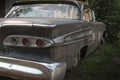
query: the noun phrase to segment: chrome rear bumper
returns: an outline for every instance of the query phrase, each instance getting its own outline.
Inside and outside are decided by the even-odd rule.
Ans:
[[[3,76],[11,77],[16,79],[31,80],[62,80],[65,74],[66,70],[66,64],[64,63],[49,63],[37,62],[25,60],[12,58],[6,57],[4,57],[0,56],[0,75]]]

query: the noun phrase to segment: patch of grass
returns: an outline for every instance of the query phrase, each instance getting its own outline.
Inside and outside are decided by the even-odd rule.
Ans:
[[[77,76],[81,76],[82,79],[80,80],[120,80],[120,63],[116,62],[113,60],[114,56],[120,55],[120,42],[112,44],[108,43],[101,49],[96,50],[95,52],[83,61],[82,62],[82,66],[79,66],[82,68],[76,68],[75,72],[76,76],[79,75]]]

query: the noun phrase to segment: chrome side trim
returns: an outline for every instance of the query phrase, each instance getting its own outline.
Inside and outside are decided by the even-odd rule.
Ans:
[[[62,36],[58,37],[52,40],[55,42],[55,46],[57,46],[65,44],[71,44],[79,41],[84,40],[88,38],[89,40],[89,38],[92,34],[92,30],[91,27],[86,28],[82,29],[72,32],[71,32]],[[81,35],[79,35],[78,39],[77,37],[75,41],[74,37],[73,40],[71,37],[71,41],[67,42],[66,40],[65,42],[65,38],[70,36],[71,35],[75,34],[76,33],[80,33],[85,31],[89,31],[89,34]]]
[[[81,38],[74,41],[75,40],[68,42],[63,43],[66,45],[68,44],[72,44],[78,42],[89,39],[90,40],[92,35],[89,35],[82,38],[81,36]]]
[[[66,70],[66,64],[61,62],[59,63],[54,63],[50,62],[52,63],[48,62],[50,63],[37,62],[25,60],[13,58],[0,56],[0,75],[3,76],[11,77],[16,79],[31,80],[62,80],[65,74]]]
[[[50,27],[48,28],[53,27],[57,26],[54,24],[44,24],[46,23],[40,24],[35,24],[34,22],[33,26],[36,27]]]
[[[32,23],[34,24],[29,23],[31,24],[27,23],[18,23],[10,24],[12,23],[8,24],[9,23],[5,24],[2,24],[2,26],[20,26],[23,27],[24,26],[33,27],[31,26],[36,27],[40,27],[44,28],[49,27],[49,28],[53,28],[57,25],[51,24],[36,24]]]
[[[26,27],[24,26],[29,27],[31,27],[33,25],[31,24],[26,23],[28,24],[24,23],[20,24],[22,23],[19,24],[19,23],[10,24],[12,23],[8,24],[9,23],[5,24],[2,24],[2,27],[6,26],[10,26],[15,27],[13,26],[17,27],[16,26]]]

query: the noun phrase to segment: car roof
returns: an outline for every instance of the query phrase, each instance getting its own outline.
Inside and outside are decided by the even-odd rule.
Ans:
[[[46,0],[42,1],[26,1],[24,2],[18,1],[12,5],[14,6],[19,5],[23,5],[36,4],[47,4],[45,3],[49,4],[53,3],[51,4],[57,4],[62,3],[60,4],[65,4],[78,5],[78,3],[81,4],[85,4],[83,2],[75,0],[69,0],[59,1],[55,1]]]

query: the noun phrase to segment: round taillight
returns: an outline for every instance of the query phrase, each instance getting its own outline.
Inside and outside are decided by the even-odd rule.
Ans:
[[[36,45],[39,47],[43,47],[42,46],[44,42],[40,39],[37,39],[36,41]]]
[[[26,38],[23,38],[22,40],[22,44],[26,46],[29,46],[30,45],[30,41]]]
[[[12,37],[11,39],[10,37],[10,42],[12,45],[16,45],[18,43],[17,39]]]

